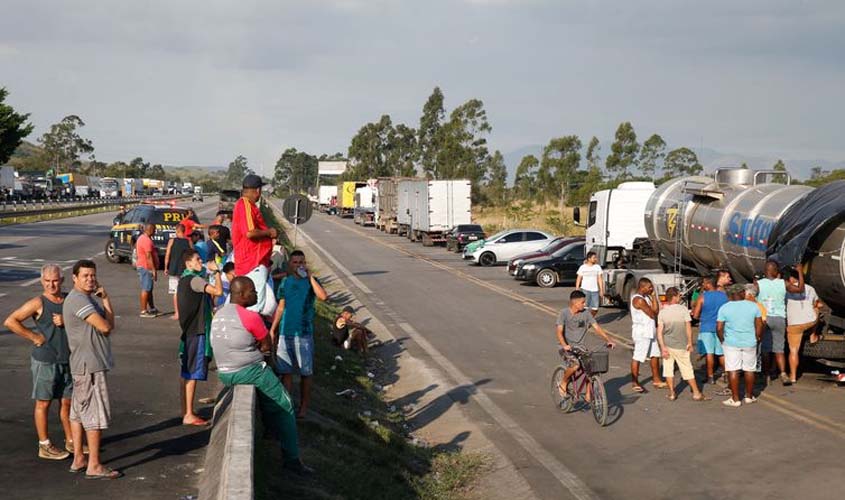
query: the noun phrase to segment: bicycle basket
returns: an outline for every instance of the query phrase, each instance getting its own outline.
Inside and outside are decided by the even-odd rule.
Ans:
[[[605,351],[595,351],[597,352],[592,352],[587,356],[583,356],[584,371],[590,374],[606,373],[609,369],[609,353]]]

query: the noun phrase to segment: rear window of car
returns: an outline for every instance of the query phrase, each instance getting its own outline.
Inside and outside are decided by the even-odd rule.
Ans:
[[[459,225],[456,229],[460,232],[482,232],[482,227],[479,225]]]

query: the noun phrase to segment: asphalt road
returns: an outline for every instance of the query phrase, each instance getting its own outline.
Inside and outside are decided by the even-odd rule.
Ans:
[[[554,330],[555,315],[566,303],[570,288],[543,289],[514,282],[503,268],[473,267],[442,248],[429,248],[331,216],[317,214],[302,228],[307,238],[331,256],[333,272],[345,277],[371,314],[378,316],[412,353],[440,369],[458,388],[453,397],[517,467],[541,498],[830,498],[845,485],[839,466],[844,439],[842,390],[810,373],[791,389],[772,384],[756,404],[733,409],[722,406],[720,397],[705,403],[693,402],[686,386],[676,402],[670,402],[648,382],[649,394],[637,395],[630,390],[630,351],[622,346],[611,354],[611,371],[604,376],[611,407],[610,425],[600,429],[587,411],[563,415],[550,404],[549,379],[558,358]],[[621,339],[630,338],[630,322],[623,310],[602,309],[599,322]]]
[[[156,284],[157,307],[167,316],[154,319],[139,319],[137,273],[127,264],[109,264],[102,255],[114,213],[104,213],[48,222],[0,227],[0,320],[27,299],[40,293],[39,270],[45,262],[56,262],[65,268],[65,291],[72,287],[69,268],[77,259],[93,257],[98,266],[98,277],[112,297],[118,318],[112,341],[116,367],[108,374],[114,426],[103,433],[102,460],[108,465],[123,471],[126,477],[114,482],[87,481],[79,475],[68,474],[69,460],[54,462],[37,458],[37,439],[32,421],[30,347],[25,341],[0,326],[0,374],[2,378],[0,424],[0,462],[0,497],[5,499],[62,498],[113,498],[136,499],[186,498],[197,493],[197,481],[203,465],[209,430],[181,426],[179,408],[177,347],[179,335],[178,325],[170,319],[172,304],[164,278]],[[216,199],[194,206],[202,223],[210,221],[216,211]],[[50,418],[50,435],[54,443],[63,443],[63,437],[54,402]],[[198,398],[216,394],[216,382],[199,384]],[[211,407],[203,407],[202,414],[210,418]],[[208,378],[216,381],[216,374]]]

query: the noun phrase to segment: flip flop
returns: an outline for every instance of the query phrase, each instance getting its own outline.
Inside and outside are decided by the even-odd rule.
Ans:
[[[661,382],[657,383],[653,383],[653,387],[661,389],[664,388],[668,387],[668,384],[665,382]]]
[[[104,467],[104,472],[101,474],[96,474],[92,475],[86,473],[84,477],[88,480],[108,480],[117,479],[123,476],[121,472],[113,470],[107,467]]]
[[[677,398],[678,397],[674,394],[667,394],[666,397],[669,401],[675,401]]]
[[[632,389],[633,392],[638,393],[644,394],[649,392],[643,387],[641,386],[634,386]]]
[[[698,402],[703,402],[712,400],[712,398],[702,394],[703,395],[699,398],[692,397],[692,400]]]
[[[87,468],[87,463],[85,464],[79,468],[75,468],[71,465],[68,470],[69,472],[73,474],[77,474],[86,470]]]
[[[206,426],[210,423],[209,422],[205,420],[200,418],[200,419],[185,423],[184,420],[182,425],[191,426]]]

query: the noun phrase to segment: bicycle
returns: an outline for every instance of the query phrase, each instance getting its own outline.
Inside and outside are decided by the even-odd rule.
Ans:
[[[600,374],[608,372],[609,359],[607,351],[590,351],[573,346],[572,352],[579,361],[578,369],[570,378],[567,386],[566,395],[561,395],[559,388],[564,376],[567,366],[562,364],[555,369],[551,378],[551,394],[552,400],[556,407],[565,413],[571,413],[579,401],[586,401],[584,393],[588,385],[592,390],[590,404],[593,416],[598,424],[603,427],[607,424],[608,410],[607,394]]]

